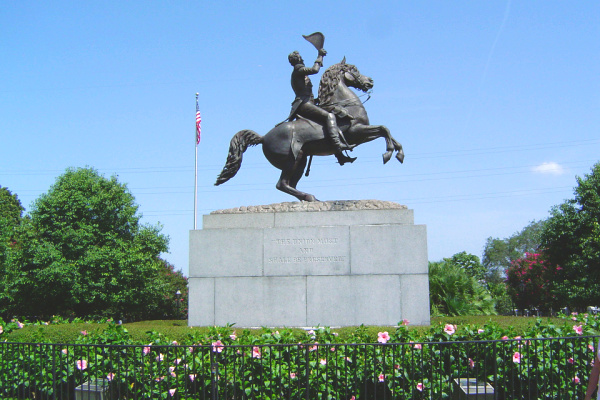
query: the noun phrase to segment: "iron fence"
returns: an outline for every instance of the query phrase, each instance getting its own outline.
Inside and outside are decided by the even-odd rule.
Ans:
[[[561,338],[518,339],[489,341],[364,344],[283,344],[244,346],[222,345],[219,341],[207,346],[157,346],[0,343],[0,399],[307,399],[488,399],[550,399],[583,398],[598,337],[565,337]]]

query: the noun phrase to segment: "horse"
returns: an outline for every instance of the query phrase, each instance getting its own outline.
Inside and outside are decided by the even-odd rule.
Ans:
[[[296,187],[306,167],[308,157],[333,155],[335,149],[326,135],[322,126],[299,116],[297,120],[279,123],[265,135],[261,136],[252,130],[242,130],[236,133],[231,140],[226,163],[215,184],[217,186],[224,183],[236,175],[241,166],[243,153],[251,146],[262,144],[263,153],[269,162],[275,167],[281,170],[281,175],[276,188],[297,198],[302,201],[317,201],[314,195],[299,191]],[[362,75],[355,66],[347,63],[345,57],[340,63],[332,65],[324,72],[320,82],[317,102],[319,106],[337,115],[337,123],[349,145],[359,145],[383,137],[386,143],[386,151],[383,155],[383,164],[387,163],[396,150],[396,158],[401,164],[405,160],[402,145],[393,138],[388,128],[382,125],[370,125],[367,113],[359,97],[350,87],[366,92],[372,89],[373,81],[370,77]]]

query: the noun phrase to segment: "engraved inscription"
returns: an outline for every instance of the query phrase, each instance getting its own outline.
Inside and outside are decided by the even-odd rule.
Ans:
[[[333,237],[303,238],[276,238],[271,240],[274,249],[281,248],[288,252],[297,253],[293,256],[281,257],[267,257],[267,262],[271,264],[311,263],[345,263],[347,259],[346,255],[333,254],[340,243],[340,237]]]
[[[265,230],[263,250],[264,276],[313,275],[341,275],[350,273],[350,232],[348,227],[300,227],[293,229],[286,228]]]

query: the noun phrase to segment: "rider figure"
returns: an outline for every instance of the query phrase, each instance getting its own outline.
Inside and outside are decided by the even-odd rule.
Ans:
[[[293,71],[291,77],[291,85],[296,95],[288,120],[291,121],[298,115],[323,125],[325,133],[329,137],[335,148],[335,155],[341,166],[347,162],[352,163],[356,158],[346,156],[343,152],[345,150],[351,150],[357,145],[351,145],[347,144],[340,129],[338,127],[335,115],[315,105],[312,89],[312,84],[309,76],[318,73],[323,64],[323,57],[328,53],[323,49],[319,49],[319,55],[311,68],[305,66],[302,58],[297,51],[292,52],[288,57],[290,63],[293,67]]]

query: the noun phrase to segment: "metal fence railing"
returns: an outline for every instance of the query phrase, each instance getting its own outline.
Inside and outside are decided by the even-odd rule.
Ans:
[[[492,399],[552,399],[583,398],[593,358],[597,337],[567,337],[561,338],[496,340],[490,341],[365,344],[311,344],[244,346],[228,346],[217,344],[210,346],[137,346],[17,343],[0,343],[0,398],[5,399],[317,399],[451,399],[455,398]]]

